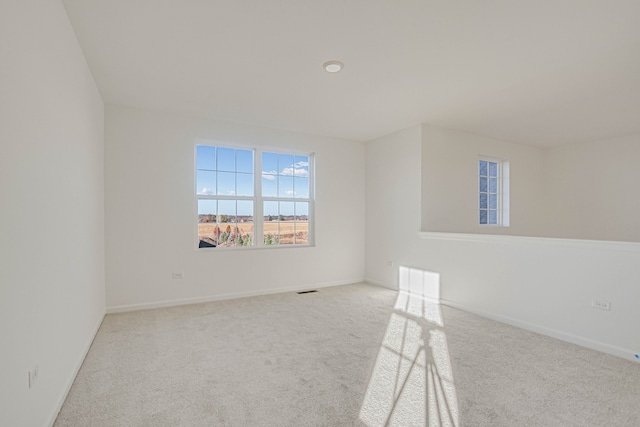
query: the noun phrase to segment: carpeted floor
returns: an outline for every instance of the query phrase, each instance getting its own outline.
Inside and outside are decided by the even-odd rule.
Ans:
[[[107,315],[54,426],[70,426],[395,426],[640,426],[640,364],[635,363],[475,316],[449,307],[430,304],[379,287],[361,284],[322,289],[304,295],[289,293],[111,315]]]

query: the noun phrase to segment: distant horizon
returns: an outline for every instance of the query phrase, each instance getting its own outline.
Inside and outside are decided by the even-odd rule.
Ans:
[[[216,215],[210,214],[198,214],[199,218],[199,223],[230,223],[237,222],[238,219],[245,220],[241,222],[254,222],[254,215],[227,215],[228,219],[236,219],[236,221],[218,221],[217,217],[215,221],[202,221],[203,217],[210,217]],[[267,218],[275,218],[284,217],[286,222],[291,219],[297,221],[308,221],[308,215],[263,215],[263,220],[267,222],[282,222],[282,220],[275,219],[270,220]],[[222,214],[218,216],[222,216],[226,214]]]

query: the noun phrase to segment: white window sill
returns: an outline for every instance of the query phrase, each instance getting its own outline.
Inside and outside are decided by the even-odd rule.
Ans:
[[[285,244],[281,245],[257,246],[228,247],[221,246],[219,247],[205,247],[201,248],[197,247],[195,249],[196,252],[232,252],[241,251],[264,250],[271,250],[299,248],[306,248],[315,247],[315,244],[306,244],[288,245]]]
[[[442,232],[426,232],[420,231],[419,237],[425,239],[476,242],[510,244],[549,245],[603,250],[640,253],[640,242],[613,241],[557,238],[502,235],[462,233]]]

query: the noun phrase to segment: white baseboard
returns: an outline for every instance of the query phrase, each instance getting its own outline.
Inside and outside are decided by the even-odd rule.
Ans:
[[[311,284],[251,291],[240,292],[179,299],[145,303],[123,305],[107,307],[106,312],[108,314],[167,307],[193,304],[216,301],[266,295],[289,292],[295,292],[327,287],[361,283],[365,280],[361,277],[356,279],[327,282]]]
[[[397,291],[397,289],[391,285],[385,283],[369,278],[364,277],[366,278],[363,280],[367,283],[378,286]]]
[[[67,382],[66,386],[62,395],[56,406],[54,413],[50,419],[48,426],[53,427],[58,415],[79,372],[94,340],[104,320],[106,312],[103,312],[97,325],[94,328],[91,338],[85,346],[77,362],[73,373]]]
[[[369,278],[357,278],[357,279],[319,283],[289,287],[274,288],[266,290],[262,290],[231,293],[147,303],[113,306],[106,309],[106,314],[158,308],[240,298],[290,292],[295,292],[320,288],[345,285],[364,282],[396,291],[393,287],[385,283]],[[637,362],[632,350],[619,347],[569,333],[516,319],[511,317],[491,312],[480,310],[474,307],[441,298],[439,302],[445,305],[507,324],[555,338],[588,348]]]
[[[445,299],[441,299],[439,303],[493,320],[514,326],[577,345],[633,361],[637,361],[632,350],[627,349],[604,343],[580,336],[554,329],[523,321],[507,316],[481,310],[469,306]]]

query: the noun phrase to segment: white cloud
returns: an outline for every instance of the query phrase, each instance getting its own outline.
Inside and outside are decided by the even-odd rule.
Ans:
[[[214,191],[210,189],[206,188],[208,187],[203,187],[201,191],[198,192],[198,194],[205,195],[213,195],[214,193]]]
[[[232,196],[236,194],[237,193],[233,190],[229,190],[227,193],[227,195],[228,195]]]
[[[306,177],[310,176],[308,170],[303,169],[285,168],[284,168],[281,172],[280,174],[286,176]]]
[[[288,195],[292,195],[295,193],[291,190],[288,190],[284,192],[286,193],[284,194]]]
[[[295,163],[292,167],[287,167],[282,169],[279,173],[275,170],[269,171],[263,171],[262,174],[263,179],[271,181],[275,180],[277,175],[284,176],[309,177],[308,165],[309,163],[304,161],[300,161]]]

